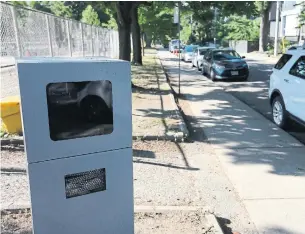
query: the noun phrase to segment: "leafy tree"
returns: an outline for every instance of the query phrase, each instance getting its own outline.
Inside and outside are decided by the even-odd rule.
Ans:
[[[225,19],[230,16],[236,14],[240,16],[244,16],[248,18],[257,16],[258,13],[255,7],[255,3],[250,1],[236,2],[223,1],[221,2],[215,2],[205,1],[197,2],[188,2],[188,5],[184,7],[191,9],[193,16],[194,22],[196,22],[196,36],[199,41],[210,41],[215,37],[219,39],[223,38],[226,34],[225,31],[229,28],[224,28],[223,25]],[[217,16],[215,19],[215,10],[217,12]]]
[[[30,2],[29,3],[30,7],[37,10],[49,13],[52,13],[50,6],[50,2],[48,1],[32,1]]]
[[[72,8],[71,6],[67,6],[61,1],[52,1],[51,3],[50,1],[50,6],[51,12],[57,16],[65,17],[70,18],[72,18]]]
[[[259,36],[259,22],[256,20],[250,20],[245,17],[234,15],[235,16],[230,16],[227,21],[224,25],[228,34],[225,39],[232,40],[244,40],[253,41],[258,40]]]
[[[118,28],[116,20],[114,17],[113,9],[107,8],[105,10],[105,14],[107,15],[109,19],[108,21],[103,23],[102,21],[102,26],[107,28],[109,29],[113,29],[117,30]]]
[[[143,6],[139,7],[139,21],[140,27],[142,32],[145,36],[146,47],[150,47],[152,42],[160,41],[165,44],[171,37],[176,37],[178,32],[177,27],[173,22],[173,16],[174,2],[164,2],[154,1],[151,5],[147,6]]]
[[[300,27],[304,25],[305,25],[305,2],[302,2],[302,9],[299,16],[299,21]]]
[[[14,5],[15,6],[23,7],[27,7],[28,5],[26,1],[9,1],[9,3]]]
[[[98,13],[93,9],[91,5],[88,5],[84,11],[82,13],[82,17],[81,21],[88,24],[93,25],[100,26],[101,23],[99,19]]]
[[[141,33],[140,26],[138,20],[138,6],[134,6],[131,11],[131,19],[132,21],[131,26],[133,49],[133,63],[138,65],[142,65],[142,61],[141,44]]]
[[[268,36],[270,27],[269,20],[269,11],[271,7],[272,2],[266,1],[256,1],[255,4],[256,4],[256,8],[259,13],[261,18],[260,27],[259,47],[259,52],[264,52],[266,48],[268,40]]]

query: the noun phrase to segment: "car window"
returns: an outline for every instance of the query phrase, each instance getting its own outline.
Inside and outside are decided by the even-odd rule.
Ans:
[[[205,54],[205,58],[210,57],[211,57],[211,51],[209,51]]]
[[[289,61],[292,56],[293,55],[285,54],[279,59],[279,60],[275,66],[274,68],[279,70],[283,68],[288,61]]]
[[[193,47],[186,47],[185,50],[187,52],[193,52]]]
[[[305,79],[305,56],[301,56],[292,67],[289,72],[289,74]]]
[[[200,51],[200,55],[205,55],[207,52],[207,50],[205,49],[201,49]]]
[[[234,51],[215,51],[213,54],[213,59],[216,60],[230,60],[238,58],[241,58],[238,53],[237,53]]]

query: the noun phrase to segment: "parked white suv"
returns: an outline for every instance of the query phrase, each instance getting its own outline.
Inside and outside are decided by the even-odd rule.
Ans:
[[[272,112],[273,120],[275,124],[282,128],[287,127],[287,123],[289,118],[290,118],[304,125],[305,125],[305,50],[293,50],[289,51],[281,57],[273,69],[273,72],[270,77],[269,97],[272,108]]]

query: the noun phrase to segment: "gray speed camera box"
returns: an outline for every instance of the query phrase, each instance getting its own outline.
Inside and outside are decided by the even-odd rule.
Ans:
[[[23,128],[28,165],[34,234],[64,234],[71,233],[75,234],[94,233],[133,233],[133,189],[132,146],[131,91],[131,74],[129,62],[100,58],[71,59],[65,58],[33,58],[17,60],[20,88]]]

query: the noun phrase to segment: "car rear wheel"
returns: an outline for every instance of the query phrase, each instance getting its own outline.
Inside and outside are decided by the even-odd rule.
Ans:
[[[197,70],[200,71],[201,71],[201,69],[198,63],[197,64]]]
[[[210,77],[212,81],[215,81],[215,77],[216,75],[213,69],[211,67],[210,72]]]
[[[201,69],[201,74],[204,76],[206,73],[203,65]]]
[[[272,103],[272,115],[274,123],[281,128],[287,128],[288,122],[288,117],[284,102],[280,96],[276,96],[278,97],[275,97]]]

